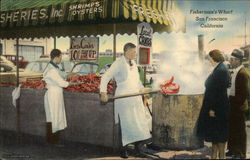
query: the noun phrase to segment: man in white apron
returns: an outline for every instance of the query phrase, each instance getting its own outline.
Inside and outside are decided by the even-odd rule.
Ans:
[[[115,107],[115,123],[120,123],[121,131],[122,145],[123,147],[121,151],[121,157],[126,158],[128,157],[127,150],[126,146],[131,143],[151,139],[150,129],[148,125],[143,102],[141,95],[132,97],[117,99],[114,101]],[[100,86],[101,102],[108,102],[107,89],[107,85],[110,80],[114,78],[117,84],[115,95],[119,95],[133,93],[138,92],[144,90],[144,88],[140,80],[137,66],[134,60],[136,57],[136,46],[131,43],[127,43],[124,47],[124,55],[115,61],[102,77]]]
[[[46,83],[46,86],[47,90],[44,97],[44,105],[46,114],[47,130],[47,142],[50,143],[57,143],[59,139],[58,131],[65,129],[67,126],[65,111],[63,93],[63,88],[70,86],[68,85],[73,85],[76,83],[71,83],[64,80],[66,77],[66,73],[61,70],[58,66],[58,64],[60,64],[62,58],[62,54],[60,50],[56,49],[53,49],[50,54],[51,58],[51,60],[44,72],[43,75],[43,79]]]

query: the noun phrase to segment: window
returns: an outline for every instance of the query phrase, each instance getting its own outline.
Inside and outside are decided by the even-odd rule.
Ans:
[[[79,73],[77,74],[85,75],[91,73],[95,73],[97,71],[98,65],[95,64],[81,63],[79,64],[78,64],[73,68],[72,72]]]
[[[40,70],[40,66],[39,62],[32,62],[28,64],[25,69],[37,72],[40,72],[41,68]]]
[[[40,56],[44,54],[44,47],[42,46],[35,46],[23,45],[19,45],[19,55],[23,56],[25,60],[31,61],[34,60],[38,59]],[[16,49],[16,44],[15,46],[15,51]]]
[[[50,62],[41,62],[41,68],[40,72],[44,72],[49,63]]]
[[[69,61],[66,61],[62,62],[63,67],[65,71],[66,72],[70,72],[72,69],[74,65],[74,63]]]

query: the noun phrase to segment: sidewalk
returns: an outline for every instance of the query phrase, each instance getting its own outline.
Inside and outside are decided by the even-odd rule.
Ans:
[[[90,145],[85,144],[68,142],[64,144],[64,147],[60,146],[50,145],[45,144],[43,139],[38,139],[35,137],[27,136],[23,135],[21,144],[18,145],[16,135],[9,133],[8,134],[0,132],[0,160],[81,160],[85,159],[112,160],[121,159],[118,152],[114,152],[112,148],[108,148]],[[155,152],[155,156],[140,156],[135,153],[131,151],[128,159],[209,159],[211,148],[211,143],[205,143],[205,147],[196,150],[188,151],[183,150],[179,151],[162,150],[156,153]],[[247,158],[250,158],[250,136],[248,136],[248,147]],[[250,135],[250,121],[247,121],[247,134]]]
[[[48,145],[44,143],[44,139],[29,136],[25,135],[22,135],[22,140],[20,144],[17,143],[17,139],[15,133],[6,133],[0,132],[0,159],[3,160],[72,160],[95,159],[101,159],[108,160],[117,159],[121,159],[118,152],[114,152],[112,148],[108,148],[90,145],[84,144],[79,143],[65,142],[64,146]],[[131,150],[129,159],[170,159],[168,158],[175,159],[197,159],[201,158],[203,159],[208,157],[208,146],[198,150],[192,151],[172,151],[162,150],[155,154],[156,156],[140,156],[136,153]]]
[[[68,144],[64,147],[60,147],[52,146],[30,144],[28,145],[20,145],[0,147],[0,154],[1,160],[12,160],[16,159],[35,160],[72,160],[93,159],[106,160],[117,159],[121,159],[118,153],[113,153],[112,150],[97,147],[89,146],[74,145],[74,146]],[[208,154],[203,154],[207,152],[208,148],[206,147],[196,151],[168,151],[164,150],[156,154],[158,157],[154,156],[150,156],[146,157],[138,156],[135,154],[129,155],[129,159],[208,159]]]

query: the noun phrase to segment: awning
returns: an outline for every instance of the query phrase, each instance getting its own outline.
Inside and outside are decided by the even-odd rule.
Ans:
[[[108,35],[113,33],[113,24],[116,24],[116,32],[120,34],[128,33],[126,34],[136,33],[136,25],[141,22],[147,22],[151,24],[155,32],[162,32],[181,31],[185,32],[185,18],[172,0],[49,0],[51,1],[43,0],[1,0],[0,25],[0,38],[27,38],[59,36],[66,36],[101,35],[106,34]],[[16,3],[10,3],[14,1]]]

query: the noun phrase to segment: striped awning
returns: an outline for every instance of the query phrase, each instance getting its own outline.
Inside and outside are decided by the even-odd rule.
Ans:
[[[185,31],[185,19],[173,0],[52,0],[48,1],[42,0],[30,0],[29,4],[27,0],[1,0],[0,23],[0,38],[26,38],[60,36],[98,35],[109,34],[113,34],[113,24],[116,24],[117,33],[123,34],[125,33],[129,34],[136,33],[136,25],[141,22],[147,22],[151,24],[155,32]],[[9,3],[15,1],[12,5],[8,5]]]

